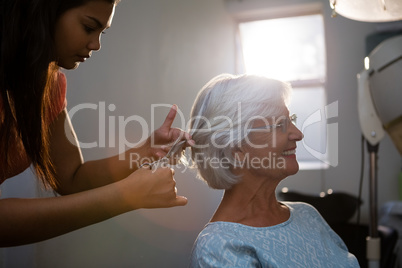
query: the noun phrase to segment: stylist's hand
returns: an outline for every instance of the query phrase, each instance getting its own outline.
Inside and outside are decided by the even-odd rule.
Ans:
[[[171,147],[174,142],[180,137],[181,140],[186,140],[187,142],[183,146],[183,150],[187,146],[192,146],[196,143],[192,139],[190,134],[180,129],[176,128],[171,128],[176,115],[178,107],[175,105],[173,105],[166,117],[164,122],[161,127],[154,131],[148,139],[146,143],[153,157],[157,159],[164,157],[167,153]]]
[[[174,173],[174,169],[163,167],[153,170],[148,167],[143,167],[133,173],[120,183],[124,183],[122,196],[130,207],[130,209],[147,208],[164,208],[178,206],[183,206],[187,204],[187,197],[179,196],[177,194],[176,182],[173,177]]]

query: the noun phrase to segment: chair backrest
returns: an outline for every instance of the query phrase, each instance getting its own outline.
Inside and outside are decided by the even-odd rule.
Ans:
[[[398,239],[398,234],[397,230],[391,227],[387,226],[379,225],[378,228],[379,235],[381,239],[381,256],[380,267],[383,268],[390,268],[395,267],[397,256],[395,251],[395,247],[397,243]]]
[[[322,197],[318,195],[303,194],[298,192],[292,191],[282,192],[278,193],[278,199],[285,201],[299,201],[308,203],[314,206],[320,213],[323,217],[330,225],[335,224],[348,222],[353,216],[357,210],[357,209],[362,203],[362,201],[355,197],[347,193],[339,192],[335,192],[331,194],[327,194]]]

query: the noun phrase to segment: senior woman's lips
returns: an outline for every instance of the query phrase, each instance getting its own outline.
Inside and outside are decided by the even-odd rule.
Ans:
[[[283,156],[288,157],[295,157],[296,149],[297,148],[292,148],[294,149],[287,150],[282,153]]]

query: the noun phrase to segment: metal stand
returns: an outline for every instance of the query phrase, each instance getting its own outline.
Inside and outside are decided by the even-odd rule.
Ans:
[[[372,145],[367,141],[367,146],[370,157],[370,187],[369,196],[370,214],[369,235],[366,240],[367,246],[367,257],[369,268],[380,268],[381,250],[381,240],[378,234],[378,218],[377,211],[378,213],[377,204],[377,156],[379,144]]]

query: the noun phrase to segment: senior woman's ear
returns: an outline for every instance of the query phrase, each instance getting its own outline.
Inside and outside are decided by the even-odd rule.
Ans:
[[[232,155],[236,162],[237,161],[243,162],[246,156],[244,150],[240,147],[236,147],[231,151]]]
[[[245,161],[247,161],[247,154],[244,150],[243,148],[239,147],[235,149],[233,149],[232,154],[233,157],[232,168],[231,172],[236,176],[243,176],[243,169]]]

